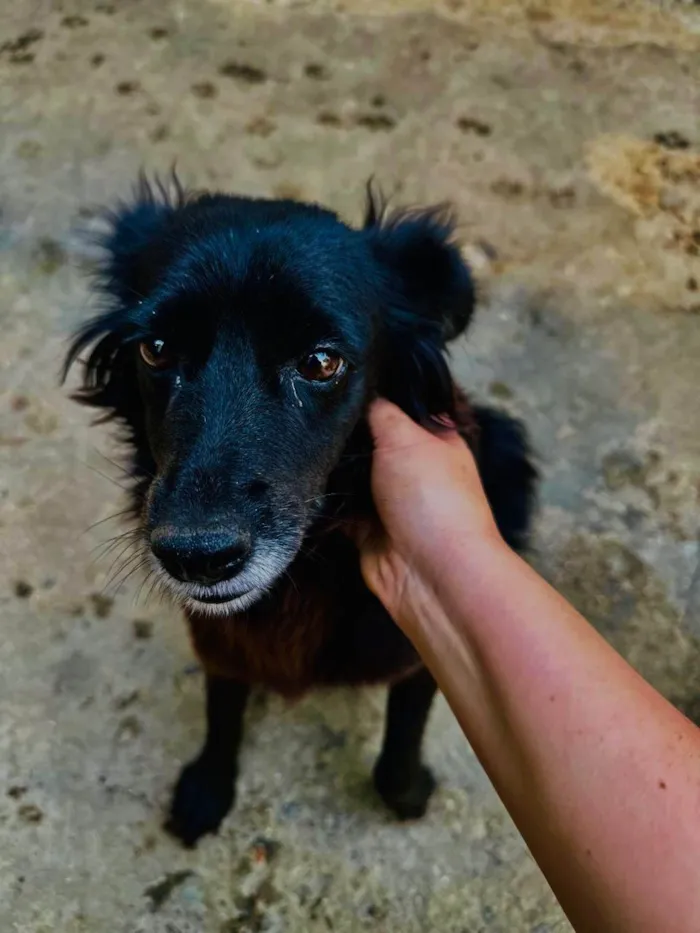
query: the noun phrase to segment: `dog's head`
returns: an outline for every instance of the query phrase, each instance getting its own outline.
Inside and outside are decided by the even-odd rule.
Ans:
[[[253,604],[280,577],[297,554],[307,531],[323,511],[329,481],[373,396],[390,397],[418,420],[453,409],[452,383],[443,355],[446,341],[466,328],[473,306],[472,279],[452,239],[452,226],[439,212],[411,212],[385,217],[372,198],[363,230],[350,229],[328,210],[296,202],[256,200],[217,195],[166,197],[142,181],[133,201],[112,213],[100,286],[108,307],[78,334],[68,354],[67,367],[88,349],[79,399],[124,422],[133,445],[137,513],[155,566],[168,588],[192,608],[234,612]]]

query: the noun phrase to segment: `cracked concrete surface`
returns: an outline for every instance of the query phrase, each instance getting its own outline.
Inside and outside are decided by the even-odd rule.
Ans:
[[[139,167],[163,171],[175,158],[186,182],[249,193],[318,199],[357,220],[366,178],[373,173],[404,204],[451,200],[460,214],[464,244],[482,284],[481,315],[468,340],[454,349],[455,368],[466,386],[528,420],[545,474],[534,561],[651,681],[692,715],[700,713],[700,414],[698,409],[700,336],[700,13],[697,3],[572,0],[269,2],[218,0],[10,3],[0,2],[0,288],[1,300],[0,493],[0,927],[20,933],[233,933],[237,931],[439,931],[447,933],[558,933],[570,929],[443,703],[433,713],[426,753],[442,783],[426,820],[410,827],[392,824],[367,784],[382,720],[382,691],[313,696],[292,707],[261,695],[251,709],[237,809],[221,835],[186,853],[162,834],[159,820],[178,766],[195,752],[202,730],[201,682],[176,613],[157,603],[135,601],[139,581],[105,589],[112,557],[99,551],[120,528],[117,520],[89,527],[120,509],[118,450],[55,386],[65,336],[90,310],[84,274],[94,260],[79,231],[93,222],[94,207],[125,195]]]

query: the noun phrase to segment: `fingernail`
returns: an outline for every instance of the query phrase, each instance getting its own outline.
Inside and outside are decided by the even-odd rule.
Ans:
[[[431,420],[437,425],[449,429],[456,429],[457,426],[455,421],[446,413],[442,413],[440,414],[431,416]]]

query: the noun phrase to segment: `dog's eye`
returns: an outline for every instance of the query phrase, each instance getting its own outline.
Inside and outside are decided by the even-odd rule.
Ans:
[[[310,354],[299,362],[297,369],[301,376],[309,382],[327,382],[340,375],[346,367],[346,362],[340,355],[329,349],[319,349]]]
[[[140,342],[139,349],[140,355],[145,364],[150,368],[160,370],[165,369],[172,365],[173,361],[173,357],[168,351],[163,340],[159,339],[152,339]]]

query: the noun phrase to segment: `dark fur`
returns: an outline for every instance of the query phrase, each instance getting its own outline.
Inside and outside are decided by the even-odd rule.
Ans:
[[[200,756],[184,770],[175,792],[170,827],[187,845],[217,828],[233,802],[241,721],[250,685],[261,684],[293,697],[316,685],[392,682],[384,747],[375,771],[375,784],[385,800],[402,818],[421,815],[435,783],[420,759],[420,742],[435,687],[412,647],[362,581],[357,554],[342,526],[373,515],[369,481],[371,443],[364,416],[369,401],[381,393],[422,423],[442,413],[453,417],[474,450],[501,533],[515,548],[525,546],[535,477],[521,427],[508,416],[469,404],[453,382],[445,358],[445,342],[465,331],[475,302],[471,276],[454,242],[451,220],[440,210],[390,214],[371,195],[365,226],[353,231],[327,210],[290,201],[266,201],[207,194],[188,196],[177,184],[171,197],[142,180],[132,201],[113,212],[99,285],[107,307],[75,337],[65,368],[88,350],[78,399],[119,420],[133,452],[133,503],[146,549],[172,537],[188,561],[243,540],[256,558],[255,545],[287,561],[268,590],[251,606],[233,614],[210,615],[205,605],[186,606],[194,646],[207,672],[208,735]],[[293,362],[320,345],[332,345],[352,363],[349,374],[332,388],[298,383]],[[139,341],[161,337],[179,356],[171,373],[150,373],[139,359]]]

